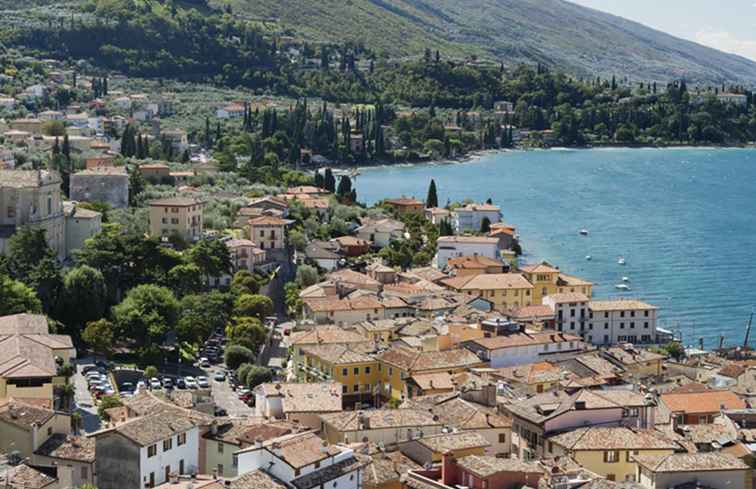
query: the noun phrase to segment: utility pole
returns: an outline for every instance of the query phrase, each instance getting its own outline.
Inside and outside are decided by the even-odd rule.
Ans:
[[[751,313],[746,329],[746,331],[744,343],[744,349],[747,349],[749,344],[751,328],[754,313],[752,309]]]

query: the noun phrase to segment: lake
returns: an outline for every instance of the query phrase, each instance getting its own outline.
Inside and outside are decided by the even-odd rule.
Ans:
[[[556,150],[496,153],[465,163],[383,167],[364,169],[356,181],[358,200],[371,204],[388,197],[411,196],[424,200],[431,177],[436,180],[440,205],[469,198],[480,201],[490,198],[501,207],[505,222],[516,225],[525,254],[523,262],[547,260],[567,272],[595,282],[594,298],[634,297],[659,306],[659,326],[682,332],[685,344],[696,344],[703,335],[707,349],[716,347],[720,335],[725,335],[725,343],[731,345],[743,343],[746,322],[756,302],[756,286],[742,279],[756,275],[756,151],[745,149],[683,149],[630,149]],[[633,290],[619,293],[615,287],[627,275]],[[617,264],[618,256],[626,257],[625,267]],[[583,227],[591,233],[586,237],[578,233]]]

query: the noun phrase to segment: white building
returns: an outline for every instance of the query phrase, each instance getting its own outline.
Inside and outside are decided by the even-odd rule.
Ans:
[[[588,305],[589,324],[586,339],[590,343],[603,345],[621,343],[645,344],[656,342],[657,316],[657,307],[637,300],[608,300],[606,301],[591,301]]]
[[[343,389],[341,384],[331,382],[329,383],[291,383],[261,384],[254,389],[256,412],[257,416],[294,422],[301,426],[305,426],[319,431],[321,423],[320,415],[342,411],[342,393]]]
[[[554,294],[545,296],[542,301],[544,305],[548,306],[554,310],[556,320],[555,329],[561,332],[565,332],[573,335],[580,334],[584,339],[592,336],[590,327],[588,305],[590,299],[582,293],[562,293],[560,294]]]
[[[727,104],[731,104],[743,107],[747,105],[748,101],[746,94],[728,93],[721,93],[717,95],[717,99],[721,102]]]
[[[452,221],[453,227],[456,233],[474,232],[480,232],[483,221],[487,218],[490,224],[495,224],[501,222],[501,210],[499,206],[488,204],[470,204],[456,209],[452,212]]]
[[[303,488],[325,487],[343,489],[361,489],[363,485],[363,465],[355,458],[353,450],[346,448],[327,444],[312,432],[290,434],[264,443],[258,441],[255,445],[237,452],[235,456],[239,475],[260,470],[281,481],[290,487]]]
[[[584,350],[584,342],[578,337],[561,333],[544,331],[537,333],[527,333],[523,332],[505,336],[475,339],[464,342],[463,346],[478,355],[481,360],[490,362],[490,368],[501,368],[540,362],[547,360],[558,360],[575,354]]]
[[[372,222],[368,222],[356,229],[356,233],[358,238],[371,242],[374,248],[382,248],[388,246],[391,241],[400,240],[404,238],[405,226],[403,222],[392,219],[382,219]]]
[[[677,453],[665,456],[651,455],[637,456],[635,460],[637,464],[636,480],[644,487],[650,489],[668,489],[685,486],[706,487],[714,489],[724,489],[750,487],[750,476],[746,485],[746,474],[751,470],[744,462],[732,455],[720,453]]]
[[[437,238],[437,247],[438,249],[435,262],[438,269],[444,269],[447,265],[448,259],[466,256],[484,256],[493,259],[498,259],[499,252],[498,247],[499,242],[498,238],[470,236],[446,236]]]
[[[16,106],[16,99],[11,97],[0,97],[0,109],[9,110],[13,110]]]
[[[145,487],[153,487],[169,480],[171,474],[197,474],[199,467],[199,427],[187,417],[163,412],[133,419],[117,426],[94,433],[96,444],[96,466],[98,489],[141,489]]]

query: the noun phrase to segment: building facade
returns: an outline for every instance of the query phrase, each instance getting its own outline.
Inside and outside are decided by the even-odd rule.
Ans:
[[[204,202],[188,198],[171,198],[149,202],[149,224],[150,236],[158,238],[168,238],[172,236],[177,236],[188,242],[198,241],[202,236],[204,229],[203,211],[204,207]]]

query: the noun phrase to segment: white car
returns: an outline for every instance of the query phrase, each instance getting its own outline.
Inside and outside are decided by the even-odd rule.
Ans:
[[[215,381],[221,382],[225,381],[226,377],[226,375],[224,371],[219,371],[215,373],[214,378]]]
[[[201,357],[199,361],[199,366],[203,368],[209,368],[211,365],[208,358],[204,357]]]
[[[197,383],[200,388],[208,388],[210,387],[209,382],[207,377],[203,376],[199,376],[198,378],[197,376]]]
[[[197,381],[194,377],[188,376],[190,377],[185,377],[184,381],[187,389],[197,389],[198,385]]]
[[[161,389],[162,385],[159,379],[154,377],[150,379],[150,388],[153,389]]]

